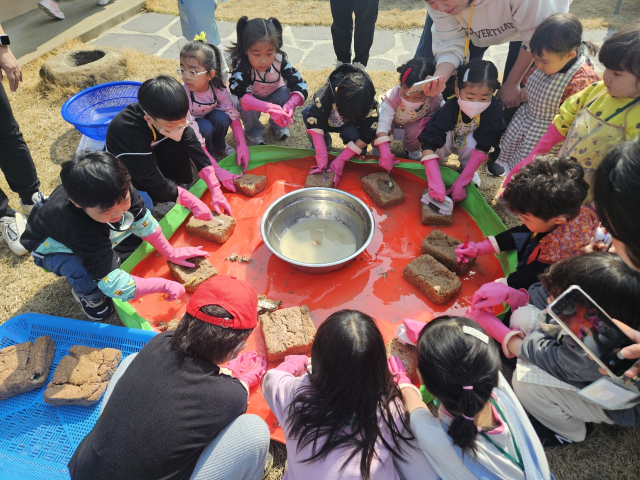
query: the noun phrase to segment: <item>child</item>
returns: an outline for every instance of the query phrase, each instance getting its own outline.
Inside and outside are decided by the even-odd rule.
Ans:
[[[211,194],[213,207],[218,214],[224,210],[231,216],[231,209],[220,188],[220,182],[229,190],[236,192],[232,179],[239,177],[219,167],[217,163],[209,154],[188,120],[189,100],[182,85],[173,78],[166,76],[160,76],[144,81],[138,92],[138,103],[131,104],[115,116],[108,127],[105,148],[123,162],[131,174],[133,186],[142,192],[146,192],[155,205],[165,202],[177,203],[187,208],[193,208],[195,196],[184,193],[193,180],[191,162],[197,167],[199,177],[205,181]]]
[[[455,203],[466,198],[466,186],[475,179],[475,183],[479,184],[479,178],[476,173],[477,169],[485,161],[490,150],[499,144],[499,140],[506,128],[503,117],[503,108],[493,95],[500,85],[498,79],[498,71],[492,62],[481,60],[474,60],[458,69],[456,85],[456,97],[449,99],[439,111],[432,117],[424,131],[418,137],[422,145],[422,156],[421,163],[425,166],[429,187],[429,195],[436,201],[443,202],[445,198],[445,188],[437,165],[444,162],[450,154],[457,154],[463,171],[447,193]]]
[[[342,140],[347,147],[333,161],[329,168],[334,174],[334,187],[338,184],[345,163],[355,155],[360,155],[375,138],[378,119],[378,105],[375,99],[375,88],[369,75],[350,64],[339,65],[330,75],[325,85],[315,93],[312,104],[303,110],[302,116],[316,152],[316,167],[311,173],[326,171],[328,162],[327,145],[331,146],[331,138],[328,132],[339,132]],[[392,165],[382,165],[390,171]]]
[[[526,166],[508,185],[504,193],[504,198],[510,210],[517,213],[524,225],[512,228],[495,236],[491,236],[479,243],[470,242],[468,247],[459,246],[456,250],[461,261],[467,261],[466,256],[473,257],[510,250],[518,250],[518,264],[516,271],[507,276],[506,283],[513,288],[527,288],[538,280],[538,276],[551,264],[580,253],[583,248],[589,244],[599,222],[595,213],[590,207],[581,206],[588,191],[588,185],[584,178],[583,168],[573,159],[545,156],[537,158],[532,164]]]
[[[230,49],[232,72],[229,84],[231,94],[236,96],[239,102],[238,107],[251,145],[264,145],[263,133],[265,128],[260,121],[261,113],[268,113],[270,117],[269,123],[274,130],[277,139],[284,140],[290,136],[288,126],[292,125],[295,108],[302,105],[307,97],[307,85],[299,73],[286,59],[286,54],[282,49],[282,27],[279,21],[272,17],[267,20],[260,18],[250,20],[245,15],[236,22],[237,42]]]
[[[286,433],[288,468],[283,480],[299,480],[327,478],[381,480],[398,479],[394,466],[394,459],[399,459],[406,449],[405,442],[412,438],[408,431],[399,389],[395,385],[388,369],[383,338],[372,318],[358,311],[343,310],[330,315],[318,329],[312,348],[312,373],[306,375],[308,357],[299,355],[288,356],[280,366],[267,372],[262,381],[262,388],[266,401]],[[423,478],[430,479],[435,478],[428,470]]]
[[[636,330],[640,325],[640,307],[636,300],[640,295],[640,274],[632,270],[617,255],[606,252],[594,252],[564,260],[554,265],[540,277],[540,282],[529,289],[534,305],[511,305],[516,308],[511,316],[511,328],[522,330],[527,336],[515,335],[495,317],[482,309],[491,307],[514,295],[514,290],[496,283],[484,285],[472,298],[472,311],[468,315],[476,320],[490,335],[501,343],[506,355],[519,357],[513,380],[513,388],[526,410],[539,421],[533,423],[540,437],[549,446],[582,441],[593,429],[591,423],[616,424],[629,427],[640,424],[640,400],[615,410],[607,410],[578,396],[576,392],[602,377],[597,363],[568,335],[559,327],[545,310],[548,304],[573,285],[578,285],[612,317]],[[592,337],[585,337],[585,343],[593,342]]]
[[[442,316],[428,323],[419,334],[417,348],[419,377],[421,382],[436,399],[439,406],[439,418],[435,418],[422,400],[419,392],[413,388],[402,388],[402,394],[410,415],[411,427],[421,451],[441,478],[472,479],[552,479],[544,450],[525,412],[506,380],[500,372],[501,367],[500,356],[495,345],[473,320],[459,317]],[[443,430],[449,435],[443,441]]]
[[[213,149],[224,152],[226,156],[236,153],[236,149],[226,144],[225,139],[229,126],[231,126],[237,148],[237,163],[246,171],[249,161],[249,151],[245,141],[239,113],[232,101],[229,93],[218,73],[221,63],[222,56],[218,48],[197,36],[193,41],[186,44],[182,49],[180,55],[180,68],[178,72],[183,79],[183,86],[189,98],[189,112],[195,118],[200,134],[205,140],[207,151],[213,155]]]
[[[544,135],[538,142],[529,155],[515,166],[505,180],[505,186],[518,170],[533,160],[534,156],[547,153],[557,144],[564,142],[559,154],[575,157],[585,170],[585,178],[591,184],[595,170],[600,163],[608,147],[629,138],[635,138],[640,132],[640,23],[635,23],[622,29],[604,42],[600,51],[599,60],[605,67],[602,82],[597,82],[569,98],[561,105],[560,110]],[[591,194],[584,201],[591,202]]]
[[[163,235],[158,223],[144,205],[143,199],[131,185],[131,178],[124,164],[107,152],[94,151],[63,163],[60,174],[62,185],[56,188],[46,202],[33,208],[20,242],[32,254],[35,264],[59,276],[66,277],[71,285],[74,298],[80,304],[86,316],[93,320],[104,320],[114,312],[110,298],[117,298],[125,301],[134,300],[146,294],[157,292],[166,293],[170,302],[185,294],[185,288],[179,283],[161,278],[142,278],[131,275],[120,268],[121,263],[140,243],[139,239],[132,240],[131,234],[149,242],[158,252],[179,265],[194,266],[185,259],[210,255],[198,247],[173,248]],[[203,204],[197,207],[203,212],[208,212]]]
[[[257,324],[257,294],[248,283],[228,276],[218,275],[201,284],[191,298],[176,330],[157,334],[140,351],[125,358],[116,371],[105,394],[98,422],[77,448],[69,463],[69,473],[73,480],[89,480],[133,479],[140,480],[173,479],[250,480],[262,478],[269,445],[269,430],[263,420],[254,415],[246,415],[248,386],[257,385],[266,367],[266,360],[250,351],[238,357],[251,357],[253,361],[234,362],[235,379],[221,365],[227,362],[246,346],[245,342]]]
[[[427,121],[439,109],[442,102],[442,95],[428,97],[421,91],[408,95],[408,90],[416,83],[424,80],[433,75],[435,68],[434,64],[422,58],[414,58],[397,69],[400,74],[400,84],[388,91],[382,98],[375,145],[381,150],[381,164],[383,157],[394,159],[389,150],[390,135],[393,134],[395,140],[403,141],[405,155],[412,160],[420,160],[422,156],[421,146],[418,137]]]

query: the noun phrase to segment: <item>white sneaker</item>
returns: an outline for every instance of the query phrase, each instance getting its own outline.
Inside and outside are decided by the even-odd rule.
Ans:
[[[418,161],[422,159],[422,151],[420,150],[416,150],[418,151],[406,151],[407,158],[412,160],[416,160]]]
[[[262,145],[266,145],[266,144],[262,135],[257,135],[259,136],[249,136],[249,141],[252,146]]]
[[[39,191],[34,193],[31,198],[33,203],[30,205],[24,204],[20,198],[21,209],[25,216],[28,217],[32,210],[35,205],[42,205],[46,201],[48,197],[43,194]]]
[[[98,0],[98,5],[103,6],[107,5],[109,2],[109,0]]]
[[[28,253],[27,251],[20,242],[20,238],[26,227],[26,219],[20,212],[15,212],[15,217],[4,216],[0,218],[0,230],[9,247],[15,254],[20,256]]]
[[[274,129],[275,133],[275,137],[279,140],[285,140],[290,136],[290,132],[288,128],[284,127],[285,128],[278,128]]]
[[[48,15],[53,18],[61,19],[65,19],[65,16],[60,9],[57,4],[54,0],[42,0],[38,3],[38,7],[42,10]]]
[[[230,144],[225,144],[225,149],[224,151],[226,156],[228,156],[232,155],[236,153],[236,149],[229,145]]]
[[[366,70],[366,66],[359,62],[353,62],[352,65],[357,68],[363,71],[364,72]]]
[[[477,172],[478,171],[475,171],[471,181],[477,188],[480,188],[481,184],[481,180]]]

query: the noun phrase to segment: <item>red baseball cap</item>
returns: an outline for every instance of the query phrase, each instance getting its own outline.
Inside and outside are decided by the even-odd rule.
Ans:
[[[191,297],[186,310],[192,316],[208,323],[226,328],[239,329],[250,329],[255,327],[257,323],[257,294],[250,284],[231,276],[217,275],[202,283]],[[228,311],[235,318],[227,319],[212,316],[205,313],[199,309],[207,305],[218,305]]]

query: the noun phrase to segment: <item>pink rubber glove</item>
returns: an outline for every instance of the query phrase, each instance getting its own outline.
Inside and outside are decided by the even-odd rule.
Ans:
[[[297,377],[302,375],[306,372],[306,368],[309,360],[306,355],[290,355],[286,356],[284,362],[274,369],[289,373]]]
[[[464,248],[463,244],[458,245],[455,250],[457,254],[457,261],[460,263],[469,263],[468,257],[476,258],[479,256],[495,253],[495,250],[493,245],[489,239],[487,239],[482,242],[477,243],[473,242],[469,242],[468,246]]]
[[[559,132],[555,125],[552,122],[549,126],[547,131],[540,139],[529,155],[518,163],[508,174],[503,184],[503,188],[508,184],[513,176],[524,166],[532,162],[534,157],[538,155],[542,155],[547,153],[556,145],[564,141],[566,137]]]
[[[201,256],[209,257],[208,251],[201,250],[202,246],[196,247],[183,247],[175,249],[170,245],[168,241],[164,236],[160,227],[158,227],[154,233],[142,238],[149,243],[161,254],[173,263],[188,267],[194,267],[194,264],[186,261],[186,259]]]
[[[425,116],[427,117],[423,117],[419,122],[419,131],[420,133],[424,131],[426,128],[431,118],[431,116]]]
[[[388,359],[388,367],[391,374],[393,375],[396,385],[407,384],[412,384],[406,373],[405,367],[399,357],[397,357],[390,355]]]
[[[506,326],[496,317],[494,315],[483,310],[468,310],[465,315],[468,318],[472,319],[491,337],[501,344],[503,352],[507,358],[513,358],[514,355],[507,346],[511,338],[515,336],[522,338],[524,338],[523,332],[516,330],[511,330]]]
[[[236,192],[236,188],[233,182],[233,180],[241,177],[243,175],[235,175],[219,166],[217,162],[205,150],[212,164],[210,167],[206,167],[199,172],[198,176],[203,179],[209,188],[213,185],[220,183],[231,192]]]
[[[407,336],[411,342],[415,345],[417,345],[419,335],[421,331],[427,324],[423,322],[411,319],[405,318],[403,322],[405,326],[405,331]]]
[[[389,142],[384,142],[377,145],[380,151],[379,164],[389,173],[390,173],[394,165],[400,162],[400,160],[396,160],[394,156],[390,151]]]
[[[248,387],[252,387],[258,384],[260,380],[266,371],[267,365],[267,360],[253,351],[243,353],[228,363],[227,368],[233,372],[237,379],[245,383]]]
[[[474,174],[482,163],[487,160],[487,155],[481,151],[473,150],[467,164],[458,178],[454,182],[451,188],[446,194],[455,202],[463,200],[467,197],[467,193],[466,188],[472,180]]]
[[[199,173],[199,177],[203,179],[207,185],[211,194],[212,200],[212,206],[217,213],[220,214],[225,210],[229,216],[232,216],[230,205],[224,196],[220,188],[220,184],[216,176],[215,171],[213,166],[202,169]]]
[[[338,188],[337,187],[341,175],[342,175],[344,166],[347,161],[351,159],[355,155],[361,153],[361,148],[359,152],[353,150],[351,146],[358,149],[353,142],[349,142],[347,146],[333,161],[330,166],[328,170],[334,172],[334,180],[333,178],[334,187]]]
[[[211,212],[207,205],[188,191],[180,187],[177,187],[178,191],[178,198],[177,203],[190,210],[193,214],[195,218],[200,220],[209,221],[213,219]]]
[[[292,119],[295,111],[295,108],[300,106],[304,104],[304,98],[300,95],[296,93],[291,93],[290,99],[282,106],[282,108],[288,116]]]
[[[485,310],[491,313],[493,306],[500,305],[505,302],[513,309],[518,308],[527,304],[529,299],[528,293],[526,289],[515,289],[507,286],[500,282],[491,282],[483,285],[472,296],[470,309],[475,310],[480,309]]]
[[[311,136],[314,147],[316,151],[316,168],[312,169],[310,173],[312,174],[321,172],[327,169],[328,161],[327,149],[323,134],[311,129],[307,129],[306,132]]]
[[[164,279],[165,278],[143,278],[135,276],[132,276],[136,286],[135,294],[131,301],[136,300],[142,296],[152,293],[163,293],[167,295],[165,301],[173,301],[181,297],[185,294],[185,290],[184,286],[177,282]]]
[[[281,106],[257,99],[252,94],[245,94],[242,98],[241,102],[243,110],[253,110],[269,114],[271,119],[279,126],[284,129],[294,123],[291,117]]]
[[[424,166],[428,182],[429,194],[435,201],[443,202],[445,197],[445,186],[441,176],[438,163],[439,159],[439,155],[433,154],[425,156],[421,159],[420,163]]]
[[[231,129],[233,133],[236,145],[237,164],[243,169],[245,173],[248,167],[250,158],[248,146],[247,145],[245,139],[244,131],[241,124],[240,120],[235,120],[231,122]]]

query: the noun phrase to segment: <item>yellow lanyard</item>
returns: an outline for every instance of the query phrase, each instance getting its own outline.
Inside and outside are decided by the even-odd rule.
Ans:
[[[470,38],[470,34],[472,18],[474,3],[471,3],[470,10],[468,25],[466,32],[464,30],[461,20],[461,14],[458,15],[459,24],[463,30],[465,37],[465,47],[464,54],[463,65],[467,63],[467,59],[469,50]]]

